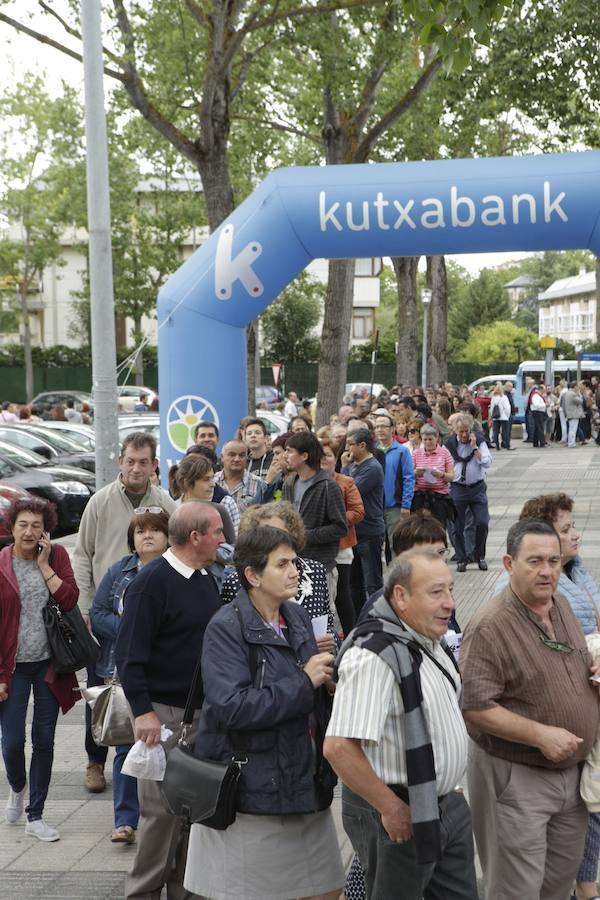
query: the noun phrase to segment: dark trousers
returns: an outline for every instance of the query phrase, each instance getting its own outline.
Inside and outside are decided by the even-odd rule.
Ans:
[[[534,430],[534,422],[533,413],[530,409],[525,412],[525,424],[527,433],[526,442],[532,442],[533,438]]]
[[[364,868],[367,900],[389,900],[395,896],[407,900],[477,900],[478,894],[474,863],[474,848],[469,807],[462,793],[453,792],[440,799],[439,808],[442,855],[436,863],[418,864],[413,839],[401,844],[392,842],[382,825],[379,813],[364,800],[344,786],[342,814],[344,828]]]
[[[338,581],[335,602],[336,609],[338,614],[344,635],[347,636],[354,626],[356,619],[356,612],[352,598],[350,582],[351,564],[337,564]]]
[[[454,482],[451,486],[451,495],[456,511],[454,538],[457,562],[467,562],[464,531],[467,510],[470,509],[475,521],[475,538],[474,557],[476,561],[485,558],[486,544],[489,526],[489,513],[485,480],[472,485],[464,485]]]
[[[495,419],[493,422],[493,426],[492,443],[497,447],[495,448],[500,449],[500,435],[502,442],[502,446],[505,450],[510,448],[510,420],[503,420]]]
[[[17,663],[12,677],[7,700],[0,704],[0,725],[2,733],[2,753],[8,781],[13,791],[20,792],[26,785],[25,751],[26,717],[30,694],[33,689],[33,716],[31,732],[32,754],[29,775],[29,804],[26,808],[28,821],[41,820],[50,782],[53,759],[55,730],[60,705],[44,680],[49,664],[49,659],[38,662]]]
[[[545,446],[545,426],[547,415],[545,411],[532,411],[533,421],[533,447],[541,447]]]
[[[358,615],[367,598],[383,587],[382,549],[385,535],[381,535],[359,541],[353,549],[354,558],[351,566],[350,581],[351,592],[356,614]]]
[[[107,747],[97,745],[93,738],[91,727],[91,707],[86,703],[85,706],[85,748],[89,763],[97,763],[104,767],[108,753]],[[97,686],[104,684],[104,679],[99,677],[96,673],[94,669],[87,668],[87,682],[88,686]]]

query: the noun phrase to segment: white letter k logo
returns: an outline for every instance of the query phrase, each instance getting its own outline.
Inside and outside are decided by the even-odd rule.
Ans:
[[[257,297],[263,293],[263,285],[253,270],[252,263],[262,254],[262,245],[256,241],[251,241],[238,253],[236,257],[232,259],[232,246],[234,230],[233,225],[229,224],[222,228],[218,239],[215,263],[215,293],[218,300],[231,300],[233,285],[238,278],[250,296]]]

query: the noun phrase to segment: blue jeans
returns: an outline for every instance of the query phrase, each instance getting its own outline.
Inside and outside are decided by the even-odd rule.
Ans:
[[[8,781],[13,791],[20,792],[26,785],[25,750],[25,731],[28,702],[32,688],[34,698],[31,736],[32,742],[32,754],[29,776],[29,804],[26,808],[28,821],[41,820],[50,782],[53,759],[55,730],[60,705],[44,680],[49,664],[49,659],[38,662],[17,663],[10,684],[8,699],[0,704],[0,724],[2,731],[2,753]]]
[[[367,598],[383,587],[382,551],[384,539],[384,533],[376,537],[360,540],[353,548],[353,559],[350,576],[350,585],[352,597],[357,614],[359,613]]]
[[[132,745],[117,745],[115,749],[115,755],[113,763],[113,796],[114,818],[115,827],[126,825],[137,828],[139,816],[139,808],[137,788],[137,779],[128,775],[122,774],[121,770],[126,757]]]

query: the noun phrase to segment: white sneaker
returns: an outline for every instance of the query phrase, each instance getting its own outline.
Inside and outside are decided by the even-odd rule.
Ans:
[[[17,824],[23,813],[26,788],[25,786],[20,792],[15,792],[10,787],[7,804],[5,810],[5,819],[8,824]]]
[[[25,827],[25,833],[35,837],[44,842],[52,842],[57,841],[61,838],[58,830],[50,826],[41,819],[40,820],[28,821]]]

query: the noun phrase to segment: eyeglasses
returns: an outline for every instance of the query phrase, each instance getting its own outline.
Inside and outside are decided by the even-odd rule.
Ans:
[[[141,514],[148,513],[159,514],[164,512],[163,507],[153,506],[146,507],[137,507],[134,511],[135,514]]]
[[[569,654],[574,652],[574,648],[571,647],[564,642],[558,641],[543,637],[544,636],[540,635],[540,639],[544,645],[555,651]]]

